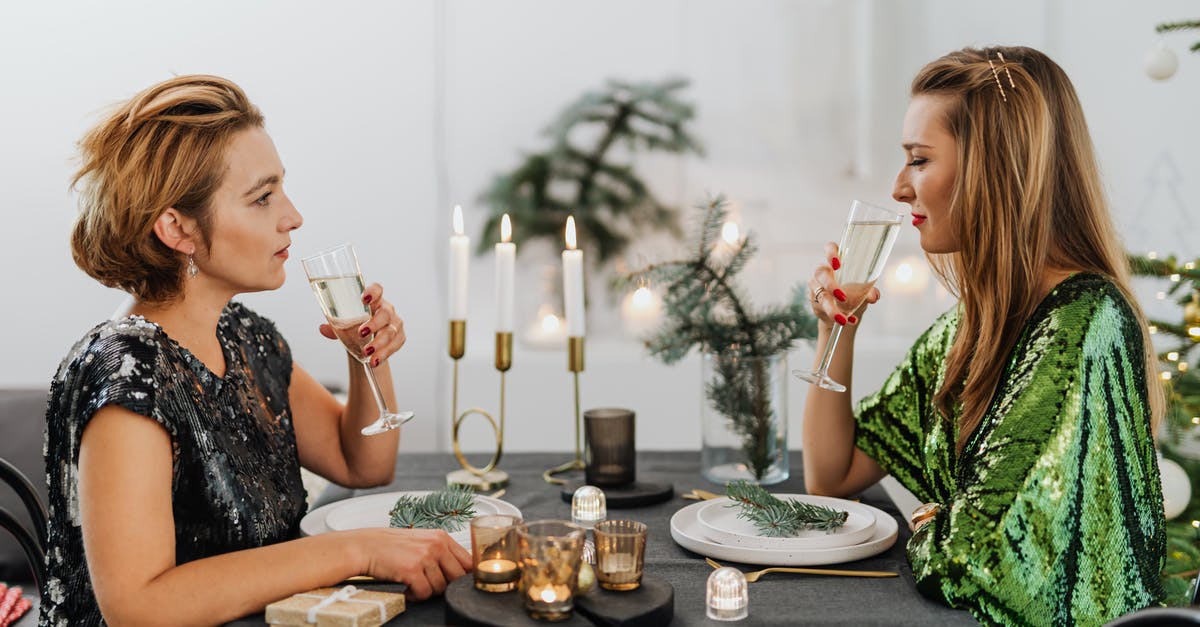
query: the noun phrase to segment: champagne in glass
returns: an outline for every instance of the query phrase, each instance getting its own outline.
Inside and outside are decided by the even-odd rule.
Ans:
[[[362,337],[358,329],[370,319],[370,309],[362,300],[364,284],[353,247],[347,243],[303,259],[302,263],[312,288],[332,329],[349,354],[361,363],[366,373],[369,386],[380,412],[379,419],[361,430],[364,435],[375,435],[398,427],[413,417],[413,411],[395,413],[388,408],[381,392],[373,370],[363,350],[372,339],[374,334]]]
[[[881,273],[900,230],[904,214],[855,200],[852,204],[845,231],[839,245],[838,256],[842,266],[835,272],[835,278],[848,298],[838,306],[847,317],[859,309]],[[820,388],[843,393],[847,387],[829,378],[827,372],[833,353],[844,327],[835,324],[820,360],[818,368],[814,371],[794,370],[793,374],[802,380],[815,384]]]

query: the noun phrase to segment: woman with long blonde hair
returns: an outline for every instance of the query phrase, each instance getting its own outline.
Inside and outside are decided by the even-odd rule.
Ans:
[[[1097,624],[1162,600],[1160,573],[1165,554],[1163,503],[1152,435],[1164,408],[1144,318],[1129,291],[1127,264],[1106,203],[1086,122],[1072,84],[1061,68],[1041,52],[1022,46],[955,51],[930,63],[916,75],[901,138],[906,160],[896,179],[893,198],[910,206],[922,247],[943,282],[960,300],[922,335],[881,389],[852,407],[849,395],[811,388],[803,419],[805,487],[813,494],[851,495],[891,474],[927,504],[914,513],[908,555],[919,589],[929,597],[969,610],[984,624]],[[851,381],[854,335],[862,312],[846,311],[841,303],[858,301],[833,279],[840,262],[836,244],[827,244],[826,259],[810,281],[814,310],[821,320],[818,355],[834,324],[845,328],[829,374],[838,381]],[[869,287],[866,303],[878,302],[879,291]]]

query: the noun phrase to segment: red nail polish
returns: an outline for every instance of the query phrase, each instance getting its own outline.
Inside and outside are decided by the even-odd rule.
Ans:
[[[836,270],[840,269],[841,264],[838,257],[833,257],[830,262],[833,269]]]
[[[378,359],[379,358],[373,358],[371,361],[371,366],[374,367],[378,367],[379,363],[380,363]]]
[[[840,289],[835,289],[832,293],[836,299],[842,302],[845,302],[847,298],[844,292]]]
[[[360,336],[363,337],[367,337],[371,332],[369,328],[367,327],[363,327],[360,331]]]
[[[839,314],[835,314],[834,318],[837,323],[841,325],[846,325],[848,321],[846,317],[842,314],[838,313]]]
[[[365,304],[369,304],[372,300],[372,296],[369,294],[364,294],[362,298],[363,303]]]
[[[369,356],[375,352],[375,348],[372,346],[367,346],[364,351],[365,354]]]
[[[848,320],[850,324],[856,324],[858,320],[856,316],[850,315],[852,316],[849,316]]]

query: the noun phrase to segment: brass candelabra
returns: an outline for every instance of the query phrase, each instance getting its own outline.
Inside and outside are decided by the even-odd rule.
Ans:
[[[450,320],[449,354],[453,361],[452,423],[452,443],[454,453],[462,468],[447,474],[447,485],[467,486],[478,491],[488,491],[504,487],[509,483],[509,477],[506,472],[497,468],[502,456],[505,418],[505,375],[512,365],[512,332],[496,332],[495,367],[500,373],[500,394],[499,423],[489,412],[477,407],[469,408],[460,414],[458,410],[458,385],[459,361],[465,353],[466,333],[466,320]],[[495,434],[495,450],[489,462],[484,467],[476,467],[467,460],[460,446],[459,435],[462,422],[472,414],[482,415],[491,425]]]
[[[569,336],[568,341],[568,371],[573,374],[574,390],[575,436],[575,457],[571,460],[553,468],[546,470],[543,474],[543,479],[547,482],[562,485],[567,482],[555,476],[562,473],[585,469],[585,464],[583,458],[582,447],[579,373],[584,370],[584,336]]]

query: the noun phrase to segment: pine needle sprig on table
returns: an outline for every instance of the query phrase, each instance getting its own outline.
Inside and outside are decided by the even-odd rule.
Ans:
[[[739,507],[738,517],[749,521],[754,524],[759,533],[766,537],[794,537],[802,530],[820,530],[831,532],[844,525],[848,516],[848,512],[798,501],[784,501],[772,495],[760,486],[744,481],[735,481],[727,485],[726,496],[736,503],[730,507]]]
[[[475,516],[474,505],[474,492],[468,487],[451,487],[421,497],[409,495],[401,496],[391,510],[389,525],[394,528],[440,529],[452,533],[460,530]]]

